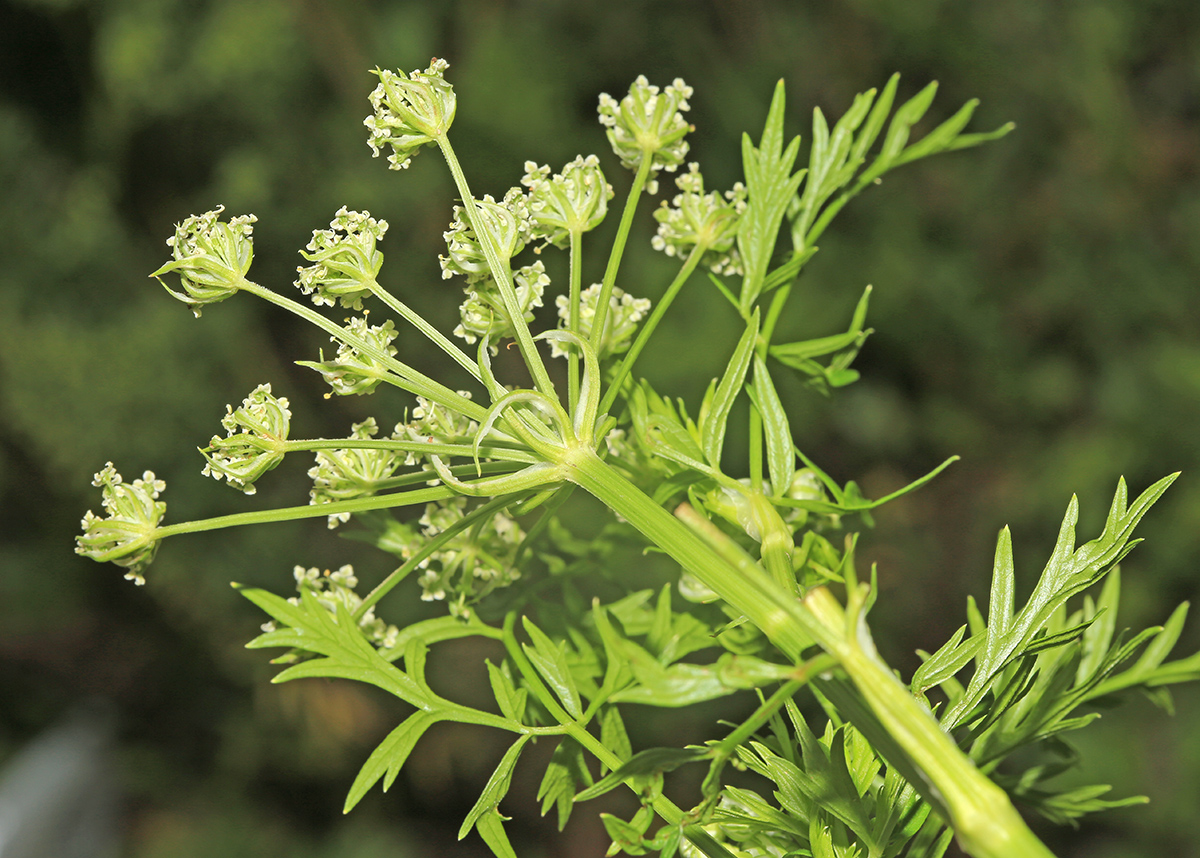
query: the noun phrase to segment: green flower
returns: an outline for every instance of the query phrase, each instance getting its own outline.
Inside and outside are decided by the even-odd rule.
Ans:
[[[479,426],[477,422],[461,414],[417,395],[417,404],[411,412],[412,421],[396,427],[396,438],[410,441],[458,444],[472,443]],[[424,456],[410,453],[407,458],[405,464],[411,466]],[[467,400],[471,398],[470,391],[456,391]],[[493,429],[493,435],[497,434]]]
[[[496,589],[509,586],[521,577],[520,570],[512,565],[515,554],[525,535],[517,522],[503,512],[462,531],[417,565],[422,571],[418,581],[421,588],[423,601],[446,601],[452,615],[462,618],[470,616],[470,605]],[[409,557],[426,542],[461,520],[467,511],[465,498],[458,497],[427,506],[418,523],[421,529],[420,535],[412,531],[410,542],[401,548],[402,556]]]
[[[314,505],[374,495],[405,461],[405,454],[390,450],[351,448],[340,450],[322,450],[316,452],[316,465],[308,471],[308,476],[315,481],[310,493],[310,503]],[[371,417],[360,423],[353,424],[349,440],[366,440],[374,437],[378,431],[376,421]],[[328,527],[332,529],[349,520],[350,513],[344,513],[329,516]],[[397,433],[402,432],[402,426],[396,426]]]
[[[604,331],[596,348],[597,356],[601,359],[626,350],[629,346],[638,324],[651,307],[650,299],[637,299],[615,286],[610,293],[609,310],[605,320]],[[602,285],[597,283],[582,291],[579,310],[580,334],[584,339],[589,339]],[[559,317],[565,322],[569,319],[570,310],[567,296],[560,295],[555,299]],[[569,347],[555,340],[550,340],[551,356],[566,356]]]
[[[311,367],[322,374],[334,393],[341,395],[359,395],[371,393],[388,374],[388,370],[373,357],[363,354],[354,347],[333,337],[334,341],[339,343],[336,359],[325,362],[322,350],[319,362],[297,361],[299,365]],[[379,326],[368,326],[365,313],[362,317],[352,317],[347,322],[347,328],[351,333],[373,345],[380,351],[390,356],[396,354],[397,349],[390,344],[399,335],[390,320]]]
[[[607,201],[613,197],[612,187],[606,181],[595,155],[578,156],[564,167],[561,173],[550,176],[549,165],[538,166],[534,161],[526,161],[522,184],[529,189],[529,207],[532,236],[562,248],[569,244],[571,231],[585,232],[593,229],[603,221],[607,211]]]
[[[393,152],[388,158],[390,169],[403,169],[408,167],[412,157],[421,146],[434,143],[448,131],[454,119],[456,108],[456,97],[452,86],[444,80],[443,74],[449,63],[435,57],[426,71],[415,70],[408,76],[402,71],[374,70],[380,81],[369,98],[375,112],[363,121],[369,132],[368,144],[377,158],[384,147],[390,146]]]
[[[262,384],[249,394],[237,411],[227,404],[227,414],[221,421],[229,437],[212,436],[209,447],[200,449],[207,461],[202,473],[218,480],[225,478],[231,486],[239,488],[248,496],[256,492],[254,484],[262,475],[278,466],[285,456],[284,443],[287,439],[291,414],[287,398],[272,396],[270,384]]]
[[[179,273],[183,293],[177,292],[162,284],[172,296],[189,305],[196,316],[200,317],[202,305],[220,302],[231,296],[241,287],[253,259],[252,224],[257,220],[253,214],[234,217],[228,223],[217,220],[224,209],[222,205],[200,216],[193,215],[176,225],[176,234],[166,241],[172,249],[174,258],[151,274],[162,283],[161,275],[171,272]]]
[[[606,93],[600,94],[598,110],[600,122],[606,127],[608,139],[623,166],[636,171],[646,157],[652,158],[646,190],[652,194],[657,192],[656,174],[661,170],[672,172],[683,163],[689,147],[684,137],[693,127],[683,119],[682,112],[691,109],[688,100],[694,90],[678,78],[660,91],[659,87],[650,85],[644,76],[638,76],[626,96],[619,102]]]
[[[295,285],[312,298],[314,304],[333,306],[339,301],[346,309],[361,310],[363,298],[372,294],[384,257],[376,248],[376,243],[382,239],[388,228],[387,221],[373,219],[368,212],[348,211],[343,205],[331,222],[329,230],[315,230],[306,251],[299,251],[313,265],[296,268],[299,275]]]
[[[454,334],[462,338],[468,343],[474,343],[480,337],[487,336],[492,344],[501,338],[514,336],[514,329],[494,280],[488,278],[476,282],[468,287],[466,299],[460,307],[461,322],[454,330]],[[513,283],[519,305],[526,323],[533,321],[533,308],[541,307],[545,287],[551,282],[540,260],[516,270],[513,277]],[[497,347],[492,345],[492,353],[497,354]]]
[[[676,184],[681,191],[673,199],[669,207],[665,200],[654,214],[659,223],[657,234],[650,240],[654,249],[665,252],[669,256],[687,256],[695,246],[700,245],[705,249],[700,262],[718,274],[741,274],[740,262],[735,245],[740,214],[746,209],[746,188],[739,182],[732,190],[725,193],[725,199],[717,192],[704,193],[704,181],[696,162],[689,164],[688,172],[676,178]]]
[[[493,237],[500,257],[506,262],[519,253],[531,238],[529,207],[521,188],[511,188],[498,204],[491,195],[486,195],[475,203],[477,216],[481,221],[481,227]],[[473,226],[466,220],[463,207],[455,205],[453,220],[448,231],[443,234],[448,250],[447,256],[439,256],[444,280],[457,275],[465,275],[470,283],[493,276]]]
[[[124,578],[142,586],[145,582],[142,573],[154,558],[159,542],[154,535],[166,509],[166,503],[158,500],[166,482],[156,479],[154,472],[146,471],[141,478],[127,484],[110,461],[94,478],[92,485],[103,489],[102,503],[107,516],[102,519],[89,510],[82,520],[83,535],[77,538],[76,553],[100,562],[112,562],[129,569]]]

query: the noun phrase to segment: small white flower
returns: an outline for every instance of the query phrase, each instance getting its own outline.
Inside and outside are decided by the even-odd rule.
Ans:
[[[615,286],[610,293],[609,308],[605,321],[605,329],[596,348],[597,355],[601,358],[627,350],[640,321],[651,308],[650,299],[637,299]],[[590,337],[602,284],[593,284],[581,292],[579,313],[580,333],[585,339]],[[569,319],[570,310],[568,297],[560,295],[555,299],[559,317],[565,322]],[[568,354],[569,345],[551,339],[551,354],[556,357]]]

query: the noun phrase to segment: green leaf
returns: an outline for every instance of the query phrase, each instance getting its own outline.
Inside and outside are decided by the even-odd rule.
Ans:
[[[541,815],[545,816],[551,806],[556,806],[559,832],[563,830],[573,808],[575,793],[582,787],[590,786],[594,781],[586,765],[582,746],[571,737],[564,737],[554,751],[538,791],[536,798],[542,801]]]
[[[517,689],[506,671],[487,660],[486,664],[493,693],[502,714],[510,720],[522,723],[529,689]]]
[[[415,745],[426,730],[443,718],[436,713],[419,710],[407,718],[386,737],[367,759],[352,785],[345,801],[343,813],[348,813],[362,798],[378,780],[386,774],[383,786],[385,792],[389,789]]]
[[[533,641],[533,647],[523,643],[522,647],[531,662],[554,692],[567,711],[575,718],[581,717],[583,713],[579,695],[566,658],[565,642],[555,643],[527,617],[522,617],[525,629]]]
[[[759,147],[755,149],[749,135],[743,135],[742,144],[743,165],[748,193],[747,207],[740,218],[737,240],[744,273],[739,303],[742,316],[747,317],[763,289],[765,276],[775,245],[783,218],[805,172],[791,173],[799,151],[800,139],[796,138],[783,150],[783,121],[785,106],[784,86],[781,80],[775,90]]]
[[[789,366],[797,366],[800,362],[840,351],[848,348],[861,346],[866,337],[872,331],[863,329],[872,287],[867,285],[857,304],[849,328],[845,333],[792,343],[773,346],[769,349],[769,354]]]
[[[766,363],[759,357],[755,355],[753,383],[766,441],[767,463],[774,497],[781,497],[790,490],[795,471],[795,461],[794,444],[786,412],[770,376]]]
[[[247,644],[248,648],[289,646],[302,649],[325,657],[301,662],[277,674],[272,681],[277,683],[304,677],[328,677],[347,678],[375,685],[419,708],[430,708],[435,697],[425,688],[383,658],[366,639],[345,606],[339,603],[336,617],[319,602],[311,590],[305,589],[300,593],[300,605],[294,605],[278,596],[256,588],[239,588],[239,592],[264,610],[278,622],[286,624],[291,628],[261,635]]]
[[[627,761],[632,755],[632,747],[617,705],[608,705],[602,708],[600,719],[600,736],[602,744],[606,747],[621,761]],[[602,764],[602,773],[607,768]]]
[[[1031,804],[1038,813],[1056,824],[1076,826],[1078,818],[1092,812],[1148,803],[1149,799],[1144,796],[1134,796],[1117,800],[1106,800],[1099,798],[1113,789],[1108,785],[1093,785],[1081,787],[1065,792],[1055,794],[1033,795],[1022,795],[1021,798]]]
[[[982,636],[969,638],[965,643],[962,642],[967,626],[960,627],[948,641],[931,656],[925,659],[919,668],[914,672],[910,685],[915,695],[924,699],[924,692],[943,683],[957,674],[976,656],[983,641]]]
[[[661,774],[675,769],[688,763],[706,759],[709,755],[708,748],[673,748],[661,747],[644,750],[634,755],[615,770],[610,772],[594,784],[575,796],[575,802],[586,801],[600,796],[612,790],[630,778]]]
[[[482,815],[476,823],[476,827],[485,843],[497,858],[518,858],[509,841],[503,827],[503,822],[506,818],[501,815],[497,809],[493,808]]]
[[[729,364],[714,392],[711,408],[702,418],[700,427],[702,446],[705,458],[714,468],[720,468],[720,461],[729,413],[736,398],[742,387],[755,347],[759,326],[759,314],[756,308],[735,349]]]
[[[611,856],[620,852],[630,855],[642,855],[647,851],[643,845],[643,832],[639,831],[633,824],[609,813],[601,813],[600,817],[608,835],[612,839],[612,844],[606,854]]]
[[[977,707],[999,672],[1016,654],[1042,651],[1066,643],[1069,636],[1081,634],[1086,624],[1058,634],[1046,634],[1047,625],[1053,616],[1069,598],[1101,579],[1137,542],[1131,540],[1133,529],[1153,504],[1179,475],[1173,473],[1147,488],[1129,507],[1124,479],[1119,481],[1103,531],[1099,537],[1076,548],[1075,528],[1078,517],[1078,500],[1073,497],[1065,515],[1051,556],[1028,602],[1004,631],[987,630],[988,640],[965,693],[944,715],[943,722],[949,730],[959,725],[963,717]],[[1002,546],[997,549],[997,573],[1003,577],[1008,574],[1003,567],[1011,561],[1011,549]],[[1001,543],[1007,539],[1002,532]]]
[[[458,840],[463,839],[470,830],[488,813],[497,812],[498,805],[508,791],[515,765],[526,743],[532,738],[532,734],[522,734],[508,750],[489,779],[476,803],[467,815],[458,833]],[[489,821],[484,825],[493,825]],[[497,815],[496,822],[500,821]]]

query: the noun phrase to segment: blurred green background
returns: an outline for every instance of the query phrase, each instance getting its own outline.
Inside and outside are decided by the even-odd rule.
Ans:
[[[225,408],[263,380],[292,400],[297,437],[340,433],[370,412],[395,421],[404,401],[323,401],[317,375],[292,365],[326,344],[312,331],[249,299],[213,306],[199,322],[145,275],[163,262],[173,222],[216,206],[257,214],[255,279],[289,293],[299,247],[344,204],[388,219],[383,282],[434,321],[451,328],[460,294],[441,280],[436,262],[454,191],[434,152],[397,175],[369,157],[363,126],[373,67],[423,68],[431,55],[448,57],[460,104],[452,137],[476,192],[499,194],[518,181],[526,158],[557,167],[578,153],[598,152],[619,195],[627,185],[594,120],[598,92],[622,93],[639,72],[662,84],[679,75],[694,86],[692,152],[714,188],[738,178],[739,133],[759,130],[775,79],[787,80],[790,132],[807,136],[811,106],[837,117],[855,94],[900,71],[902,96],[940,79],[931,122],[978,96],[977,131],[1015,120],[1018,130],[998,143],[905,167],[854,202],[836,221],[798,287],[781,335],[821,335],[843,326],[864,284],[876,285],[860,382],[831,400],[789,389],[798,444],[839,480],[858,479],[870,497],[892,490],[954,453],[964,459],[926,489],[882,511],[863,556],[878,563],[883,594],[873,622],[886,655],[906,671],[962,622],[966,593],[985,597],[996,530],[1010,523],[1026,593],[1044,561],[1071,492],[1083,501],[1082,536],[1094,536],[1120,474],[1137,490],[1174,469],[1186,473],[1140,528],[1147,541],[1125,564],[1124,625],[1153,625],[1197,592],[1200,522],[1200,299],[1200,5],[1191,0],[836,0],[820,3],[773,0],[460,0],[434,3],[354,0],[0,0],[0,232],[10,250],[0,268],[0,763],[80,701],[101,695],[117,704],[125,856],[463,856],[485,854],[481,843],[452,836],[501,752],[497,736],[464,728],[430,732],[390,794],[373,793],[349,818],[338,813],[356,768],[399,716],[389,701],[342,683],[271,685],[265,655],[241,649],[262,618],[227,586],[231,579],[289,591],[292,566],[355,564],[368,581],[387,572],[386,562],[310,522],[183,538],[165,545],[142,590],[70,552],[82,510],[99,504],[88,478],[110,458],[129,479],[148,467],[167,480],[170,521],[306,501],[305,461],[288,461],[250,501],[201,476],[199,453]],[[1182,690],[1174,718],[1137,699],[1080,735],[1089,778],[1153,800],[1048,837],[1062,856],[1200,855],[1200,693]],[[698,277],[644,363],[658,387],[696,398],[736,337],[735,320]],[[523,856],[600,856],[607,845],[592,806],[579,807],[565,837],[537,817],[532,799],[540,773],[529,766],[504,806]],[[645,205],[625,270],[648,272],[631,290],[656,299],[673,269],[647,247],[653,223]],[[469,695],[482,676],[460,676],[454,661],[479,654],[454,648],[439,655],[443,676]],[[445,370],[410,339],[401,355],[422,369]],[[1178,651],[1200,646],[1194,621]],[[675,712],[658,726],[691,729]],[[418,609],[392,602],[394,620]]]

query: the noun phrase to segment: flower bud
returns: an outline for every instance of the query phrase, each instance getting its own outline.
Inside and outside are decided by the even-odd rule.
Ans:
[[[672,172],[683,162],[689,147],[684,137],[693,128],[683,119],[682,112],[691,109],[687,101],[694,90],[678,78],[660,92],[659,87],[650,85],[644,76],[639,76],[631,86],[628,95],[618,102],[606,93],[600,94],[598,110],[600,122],[606,127],[609,141],[624,167],[637,171],[644,157],[652,158],[647,191],[652,194],[657,192],[656,174],[663,169]]]
[[[590,231],[602,222],[607,212],[607,201],[613,197],[613,190],[606,181],[595,155],[578,156],[564,167],[562,172],[551,177],[548,166],[540,166],[531,161],[525,164],[526,173],[521,184],[529,189],[529,207],[532,236],[562,248],[569,244],[571,231]]]
[[[371,218],[369,212],[348,211],[343,205],[331,222],[329,230],[315,230],[306,249],[299,253],[313,265],[296,268],[299,276],[295,284],[302,292],[312,296],[313,304],[333,306],[339,301],[346,309],[361,310],[363,298],[372,294],[384,256],[376,248],[376,242],[382,239],[388,228],[388,222]]]
[[[638,324],[651,307],[650,299],[637,299],[617,287],[613,287],[610,296],[604,331],[596,348],[597,356],[601,359],[626,350],[629,346]],[[590,338],[602,284],[594,284],[581,292],[579,319],[581,337]],[[568,296],[560,295],[555,299],[559,317],[565,322],[569,319],[570,312]],[[551,356],[562,356],[568,354],[569,345],[550,340]]]
[[[225,478],[232,487],[240,488],[247,496],[255,493],[255,481],[283,461],[285,453],[284,444],[288,436],[291,412],[287,398],[272,396],[270,384],[262,384],[249,394],[237,410],[227,405],[227,414],[221,421],[229,437],[212,436],[209,447],[200,449],[207,461],[202,473],[218,480]]]
[[[670,206],[664,201],[654,215],[659,222],[658,230],[651,242],[654,249],[665,252],[669,256],[687,256],[695,246],[701,245],[706,249],[700,261],[716,274],[740,274],[740,260],[735,246],[739,219],[746,206],[746,189],[740,182],[722,198],[718,192],[704,193],[703,178],[698,169],[698,164],[692,162],[689,166],[688,172],[678,177],[676,183],[681,192],[674,197]]]
[[[384,146],[391,146],[392,152],[388,159],[390,169],[403,169],[408,167],[412,157],[421,146],[434,143],[448,131],[454,119],[456,107],[456,97],[452,86],[444,80],[443,74],[449,63],[435,57],[426,71],[414,70],[410,76],[401,71],[374,70],[380,81],[369,98],[375,112],[363,121],[369,132],[368,144],[377,158]]]
[[[321,450],[316,452],[316,465],[307,472],[314,484],[310,492],[310,504],[314,505],[374,495],[405,461],[405,454],[390,450],[352,448],[340,450]],[[378,428],[374,418],[368,418],[364,421],[353,425],[349,440],[366,440],[376,436]],[[329,516],[329,527],[333,529],[350,518],[349,512]],[[403,428],[398,426],[397,433]]]
[[[336,394],[343,395],[371,393],[389,372],[381,362],[332,336],[333,341],[339,343],[336,359],[325,362],[322,350],[319,362],[298,361],[299,365],[310,367],[320,372]],[[347,323],[348,330],[389,356],[396,354],[397,349],[390,344],[398,335],[391,320],[379,326],[368,326],[365,313],[362,317],[351,317]]]
[[[163,284],[169,293],[190,306],[196,316],[200,317],[202,305],[220,302],[231,296],[241,287],[253,259],[252,224],[257,221],[253,214],[235,217],[225,224],[217,219],[225,208],[219,205],[215,210],[189,217],[176,226],[176,234],[167,240],[167,245],[172,248],[174,259],[150,274],[161,282],[161,275],[174,271],[180,275],[183,292],[176,292]]]
[[[530,238],[530,213],[524,194],[520,188],[511,188],[499,204],[489,194],[475,202],[479,228],[487,231],[494,241],[501,260],[508,261],[522,250]],[[483,248],[472,225],[468,222],[462,207],[454,206],[454,219],[443,236],[447,243],[448,255],[438,257],[443,271],[443,279],[449,279],[457,274],[466,276],[469,284],[492,276]]]
[[[460,307],[461,322],[454,330],[454,334],[471,343],[486,335],[492,343],[502,338],[515,336],[513,326],[494,281],[489,278],[475,283],[468,287],[467,298]],[[514,272],[513,283],[518,303],[526,323],[533,321],[533,309],[542,306],[542,298],[546,287],[551,282],[540,260],[523,267]],[[492,354],[497,353],[497,347],[492,345]]]
[[[113,562],[128,569],[125,578],[141,585],[145,583],[142,573],[153,559],[160,541],[153,536],[165,512],[166,504],[157,498],[165,488],[165,482],[156,478],[153,472],[147,470],[141,478],[127,485],[110,461],[102,471],[94,476],[93,485],[103,489],[102,502],[107,517],[101,518],[89,510],[82,520],[83,535],[77,537],[76,553],[100,562]]]

